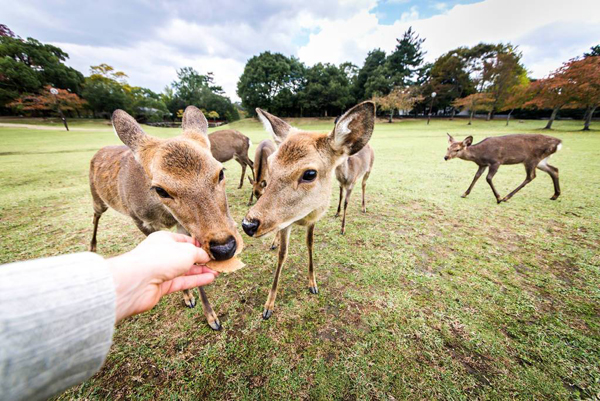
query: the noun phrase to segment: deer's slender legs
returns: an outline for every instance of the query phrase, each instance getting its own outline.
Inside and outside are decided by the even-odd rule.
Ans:
[[[289,241],[291,229],[291,226],[286,227],[278,233],[280,240],[280,246],[278,258],[278,264],[276,269],[272,286],[267,300],[264,307],[263,318],[265,320],[270,318],[274,310],[274,305],[277,294],[278,284],[279,279],[282,267],[284,263],[287,258]]]
[[[240,162],[240,163],[242,167],[242,174],[240,179],[240,183],[238,189],[242,188],[244,180],[244,178],[246,171],[246,167],[247,167],[246,163]]]
[[[277,233],[273,238],[272,242],[270,246],[270,249],[273,250],[277,248],[278,244],[279,235]]]
[[[497,172],[499,167],[499,164],[493,164],[489,166],[488,173],[486,179],[493,192],[495,197],[496,197],[497,203],[501,203],[501,199],[499,194],[495,188],[493,184],[492,180],[494,176]]]
[[[362,212],[365,213],[366,213],[366,203],[365,198],[366,182],[370,174],[370,172],[366,172],[364,176],[363,175],[362,186]]]
[[[347,188],[344,202],[343,215],[341,233],[343,236],[345,233],[346,215],[346,211],[351,193],[353,189],[353,185],[352,185]]]
[[[214,312],[203,287],[199,287],[202,304],[204,314],[210,327],[214,330],[219,331],[222,327],[215,312]]]
[[[102,214],[103,213],[100,213],[94,212],[93,223],[93,234],[92,239],[90,245],[90,251],[92,252],[96,252],[97,239],[96,239],[99,220]]]
[[[318,290],[314,271],[313,258],[314,229],[315,225],[307,226],[306,240],[307,248],[309,256],[309,268],[308,273],[309,289],[310,293],[314,294],[318,294]]]
[[[339,199],[339,201],[337,211],[335,215],[335,217],[338,217],[340,213],[341,209],[341,206],[343,194],[343,190],[342,186],[340,186]]]
[[[501,200],[501,201],[505,202],[507,201],[526,185],[533,180],[536,176],[535,170],[537,163],[535,164],[527,164],[525,165],[526,171],[526,177],[524,181],[516,188],[510,193]]]
[[[483,173],[487,166],[483,165],[485,166],[479,166],[479,167],[476,173],[472,182],[467,190],[462,196],[462,198],[466,198],[469,195],[473,188],[475,184],[480,177]]]
[[[253,198],[254,196],[254,192],[252,188],[251,189],[251,195],[247,205],[249,206],[252,205]]]
[[[550,165],[544,160],[538,164],[537,168],[549,174],[553,180],[554,188],[554,195],[549,199],[555,200],[559,197],[561,192],[560,189],[559,181],[558,168]]]

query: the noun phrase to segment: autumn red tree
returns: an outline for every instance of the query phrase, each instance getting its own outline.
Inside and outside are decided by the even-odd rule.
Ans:
[[[374,96],[372,100],[374,101],[381,110],[389,111],[389,123],[393,123],[393,115],[395,110],[404,110],[409,112],[414,108],[415,104],[423,100],[423,98],[419,93],[417,86],[412,86],[405,88],[398,87],[394,89],[386,96]]]
[[[600,105],[600,56],[589,56],[582,59],[575,59],[571,60],[562,67],[562,73],[569,86],[574,94],[573,100],[566,106],[572,108],[582,108],[586,110],[584,117],[584,126],[583,130],[589,130],[593,114]]]
[[[50,113],[57,113],[62,119],[68,132],[68,126],[65,118],[63,112],[68,111],[73,111],[77,113],[85,107],[86,102],[75,94],[63,89],[53,88],[47,86],[38,94],[24,94],[12,102],[7,105],[12,108],[17,112]],[[55,95],[51,93],[51,89],[55,89],[58,93]]]

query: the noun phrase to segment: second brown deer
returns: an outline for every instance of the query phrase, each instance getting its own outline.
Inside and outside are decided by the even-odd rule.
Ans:
[[[306,239],[309,257],[308,276],[309,291],[313,294],[318,294],[313,262],[313,245],[315,225],[327,211],[331,197],[331,183],[335,168],[349,156],[357,153],[367,144],[373,132],[375,116],[375,105],[371,102],[364,102],[354,107],[341,116],[331,133],[306,132],[292,127],[286,122],[260,109],[257,112],[267,131],[271,133],[278,147],[276,151],[268,160],[270,176],[264,193],[247,214],[242,223],[243,230],[250,236],[260,237],[272,233],[278,233],[280,240],[278,261],[272,286],[263,311],[263,319],[268,319],[273,313],[281,269],[287,257],[291,226],[295,224],[307,227]]]
[[[252,204],[253,197],[256,197],[257,200],[261,197],[267,184],[268,176],[268,163],[267,163],[269,156],[276,151],[276,145],[270,140],[267,139],[260,142],[255,152],[254,165],[254,179],[247,177],[253,186],[251,196],[249,200],[248,205]]]
[[[340,186],[339,201],[337,211],[335,216],[338,217],[340,213],[344,189],[345,191],[345,196],[342,222],[341,235],[345,234],[346,216],[346,211],[350,197],[355,184],[362,178],[362,212],[366,214],[366,204],[365,197],[366,183],[369,177],[374,161],[374,151],[368,143],[357,153],[351,156],[336,168],[335,173]]]
[[[190,235],[196,239],[211,258],[218,261],[231,259],[242,248],[243,242],[229,213],[222,164],[212,156],[207,132],[208,124],[202,112],[194,106],[188,106],[184,112],[182,126],[183,134],[173,138],[161,139],[147,135],[133,117],[119,109],[113,113],[112,121],[116,134],[126,146],[107,146],[98,151],[91,160],[89,177],[94,209],[93,234],[89,250],[95,251],[97,230],[100,217],[110,207],[123,214],[130,216],[141,232],[147,235],[159,230],[176,226],[178,232]],[[221,325],[209,302],[204,289],[200,286],[200,291],[204,313],[211,328],[219,330]],[[191,308],[197,304],[191,290],[184,290],[184,303]]]
[[[248,156],[248,151],[251,144],[250,139],[238,131],[234,130],[219,130],[208,135],[210,142],[212,155],[220,162],[224,163],[234,158],[242,167],[242,173],[238,189],[242,188],[245,174],[246,172],[246,167],[251,167],[250,168],[254,177],[253,162]]]
[[[461,159],[474,162],[478,165],[478,169],[472,182],[467,190],[462,196],[463,198],[468,196],[481,175],[488,167],[487,181],[493,192],[498,204],[507,201],[536,177],[536,168],[548,173],[554,182],[554,195],[549,199],[554,200],[560,196],[558,169],[547,162],[550,156],[562,148],[561,139],[539,134],[518,134],[486,138],[473,146],[473,137],[469,136],[462,141],[456,141],[451,135],[447,133],[449,145],[444,159],[449,160],[457,157]],[[526,178],[519,186],[502,199],[491,181],[501,165],[513,165],[515,164],[524,164],[526,172]]]

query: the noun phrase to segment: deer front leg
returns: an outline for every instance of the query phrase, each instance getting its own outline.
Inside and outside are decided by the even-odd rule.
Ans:
[[[314,229],[315,225],[313,224],[307,228],[307,233],[306,238],[307,248],[309,256],[309,268],[308,273],[309,289],[310,293],[314,294],[318,294],[318,290],[314,271],[313,258]]]
[[[494,176],[498,170],[499,166],[499,164],[494,164],[489,166],[488,174],[487,175],[486,180],[491,188],[496,198],[498,204],[499,203],[502,202],[501,201],[499,193],[496,190],[493,184],[492,180]]]
[[[482,174],[486,168],[488,166],[479,166],[479,167],[472,181],[472,182],[466,192],[460,197],[465,198],[470,194],[470,193],[475,185],[475,184]]]
[[[213,330],[217,331],[221,330],[222,327],[215,312],[214,312],[203,287],[201,286],[199,289],[202,303],[203,311],[209,325]]]
[[[335,217],[339,217],[339,216],[341,209],[342,198],[343,194],[343,190],[342,186],[340,186],[339,201],[337,211],[335,215]]]
[[[291,226],[287,227],[279,232],[280,242],[280,246],[278,258],[278,264],[276,269],[274,278],[272,286],[267,300],[264,307],[263,319],[267,320],[271,317],[274,310],[274,305],[277,293],[279,279],[282,267],[287,257],[288,251],[289,239],[291,230]]]
[[[526,179],[516,188],[510,193],[501,200],[502,202],[506,202],[507,201],[526,185],[533,180],[536,176],[535,171],[536,164],[532,165],[526,165]]]
[[[353,189],[353,185],[352,185],[346,190],[346,194],[345,196],[343,214],[342,222],[341,235],[345,235],[346,215],[346,211],[351,193]]]
[[[365,199],[366,185],[367,180],[370,174],[370,172],[366,172],[364,176],[362,182],[362,212],[365,213],[366,213],[366,203]]]
[[[189,308],[194,308],[196,305],[196,301],[194,296],[191,290],[189,289],[187,290],[183,290],[183,294],[184,304]]]
[[[97,242],[97,232],[99,220],[102,214],[94,212],[93,223],[93,234],[92,239],[90,245],[90,252],[96,252]]]
[[[242,173],[239,186],[238,189],[241,189],[243,185],[247,165],[245,163],[241,162],[240,163],[242,167]]]

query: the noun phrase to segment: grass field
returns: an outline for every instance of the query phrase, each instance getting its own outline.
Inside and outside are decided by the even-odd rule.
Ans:
[[[591,399],[600,395],[600,132],[581,133],[580,122],[557,122],[551,134],[563,139],[563,148],[550,162],[559,168],[563,195],[555,202],[549,200],[553,190],[550,177],[543,172],[509,202],[498,206],[484,178],[467,199],[460,199],[476,171],[475,164],[459,160],[444,162],[447,131],[458,138],[473,134],[476,142],[486,136],[518,132],[541,132],[542,121],[513,122],[506,128],[503,121],[477,121],[470,127],[463,121],[406,121],[377,125],[372,140],[376,162],[367,187],[368,214],[359,213],[360,191],[356,190],[350,203],[346,236],[339,235],[340,221],[333,217],[337,200],[333,198],[329,213],[315,228],[315,262],[320,295],[310,295],[306,287],[307,259],[303,228],[293,230],[289,258],[283,272],[274,315],[268,322],[260,319],[276,262],[276,252],[268,250],[269,240],[244,237],[247,246],[242,256],[248,267],[232,275],[222,276],[206,290],[225,329],[214,333],[206,324],[201,308],[185,309],[180,293],[165,297],[153,311],[124,321],[117,327],[113,347],[102,370],[89,381],[68,391],[61,399],[384,399]],[[0,127],[0,261],[5,262],[86,250],[91,236],[92,209],[87,180],[89,160],[98,148],[119,142],[108,125],[87,121],[80,125],[98,130],[63,132]],[[98,252],[107,257],[133,248],[144,237],[129,219],[110,210],[100,221]],[[240,222],[248,208],[249,185],[238,191],[239,165],[232,160],[227,165],[229,205],[235,220]],[[494,180],[503,196],[525,179],[523,166],[502,166]],[[255,145],[267,135],[258,123],[247,120],[230,125],[248,135]],[[301,127],[328,131],[333,122],[302,120]],[[150,133],[163,137],[179,134],[177,129],[147,128]]]

